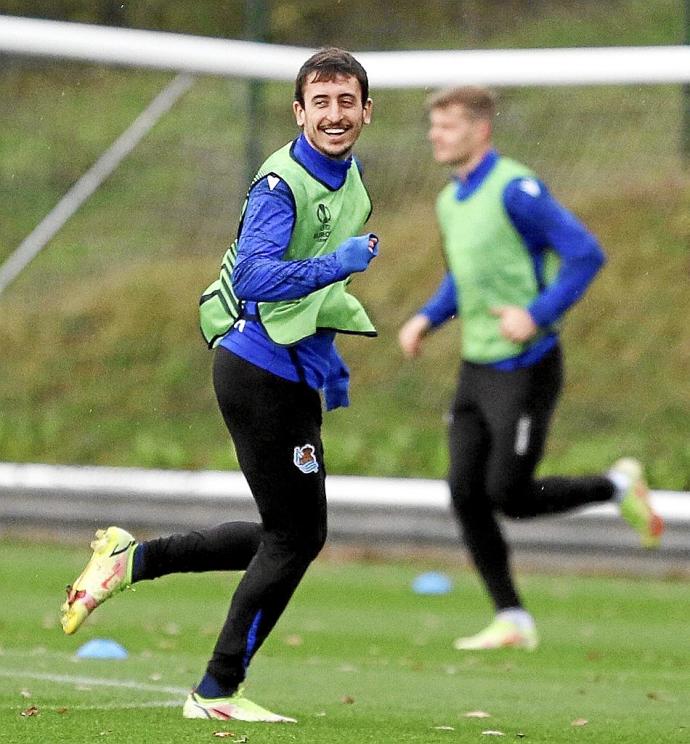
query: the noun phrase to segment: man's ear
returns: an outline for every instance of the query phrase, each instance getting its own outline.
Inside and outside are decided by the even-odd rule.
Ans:
[[[481,121],[482,131],[482,135],[485,141],[490,141],[492,137],[493,131],[493,126],[491,120],[487,119],[482,119]]]
[[[364,124],[370,124],[372,116],[373,102],[371,98],[369,98],[364,105],[363,110],[363,120]]]
[[[294,113],[297,125],[301,127],[304,125],[305,119],[304,114],[304,110],[299,101],[294,100],[293,103],[293,113]]]

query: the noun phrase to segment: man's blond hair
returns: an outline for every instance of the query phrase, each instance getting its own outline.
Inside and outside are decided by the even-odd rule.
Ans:
[[[463,86],[440,90],[430,95],[426,104],[428,111],[447,108],[454,105],[461,105],[472,118],[480,119],[493,120],[496,110],[496,95],[489,89],[477,86]]]

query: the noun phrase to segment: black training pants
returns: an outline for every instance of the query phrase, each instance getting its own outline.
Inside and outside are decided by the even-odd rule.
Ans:
[[[509,550],[496,517],[496,511],[510,518],[525,518],[566,511],[585,504],[610,500],[615,492],[611,482],[602,476],[534,478],[534,472],[542,456],[550,422],[562,385],[562,365],[560,348],[556,347],[534,366],[513,371],[502,371],[464,361],[460,375],[460,381],[452,409],[449,432],[450,464],[449,480],[452,502],[469,552],[497,609],[520,606],[520,600],[510,574]]]
[[[286,381],[249,363],[220,347],[215,353],[213,374],[215,391],[221,411],[234,443],[240,466],[247,480],[261,516],[261,523],[230,522],[211,529],[145,542],[144,561],[141,577],[149,579],[175,572],[223,570],[246,570],[232,598],[229,611],[207,669],[222,684],[235,687],[244,679],[249,662],[276,623],[310,563],[317,555],[325,542],[327,526],[323,450],[320,433],[322,419],[321,402],[318,393],[305,384]]]

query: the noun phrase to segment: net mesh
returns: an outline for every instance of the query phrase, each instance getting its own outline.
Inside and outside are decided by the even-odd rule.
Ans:
[[[248,83],[199,77],[191,91],[186,94],[59,233],[38,263],[46,271],[53,265],[62,271],[75,262],[101,270],[113,262],[174,253],[218,256],[233,238],[250,171],[247,161],[247,138],[253,133],[264,156],[297,134],[290,109],[291,85],[275,83],[264,85],[262,110],[253,126],[247,117]],[[613,192],[638,192],[676,186],[687,181],[681,149],[682,97],[678,86],[620,86],[597,88],[506,89],[500,93],[495,137],[500,150],[529,164],[568,206],[582,209]],[[5,124],[0,170],[1,259],[5,258],[170,78],[159,73],[113,70],[84,65],[53,63],[49,66],[7,67],[0,80],[0,106]],[[416,207],[424,220],[448,172],[433,163],[426,139],[425,91],[387,91],[374,92],[374,123],[364,132],[357,149],[378,215],[388,223],[397,215],[408,224]],[[422,235],[430,230],[428,224],[419,224]]]

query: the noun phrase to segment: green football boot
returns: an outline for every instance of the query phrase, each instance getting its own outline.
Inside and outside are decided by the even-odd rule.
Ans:
[[[282,723],[297,723],[296,719],[274,713],[247,699],[240,688],[237,692],[228,697],[207,699],[202,697],[194,691],[189,694],[183,706],[183,717],[192,719],[194,718],[224,720],[233,720],[249,722]]]
[[[621,458],[613,465],[611,470],[622,475],[628,480],[629,484],[619,504],[621,515],[629,525],[639,533],[642,546],[649,549],[658,548],[664,529],[663,519],[653,509],[650,503],[648,486],[644,476],[642,465],[638,460],[631,458]]]
[[[459,638],[452,645],[457,650],[487,650],[503,648],[519,648],[532,651],[538,647],[538,638],[536,627],[532,626],[527,628],[518,626],[515,622],[509,619],[497,617],[489,626],[474,636]]]
[[[111,596],[129,587],[131,583],[133,558],[136,542],[131,534],[120,528],[112,526],[104,530],[98,530],[95,534],[95,539],[90,543],[93,553],[84,570],[73,584],[67,586],[67,599],[61,608],[61,623],[65,634],[74,634],[92,611]]]

